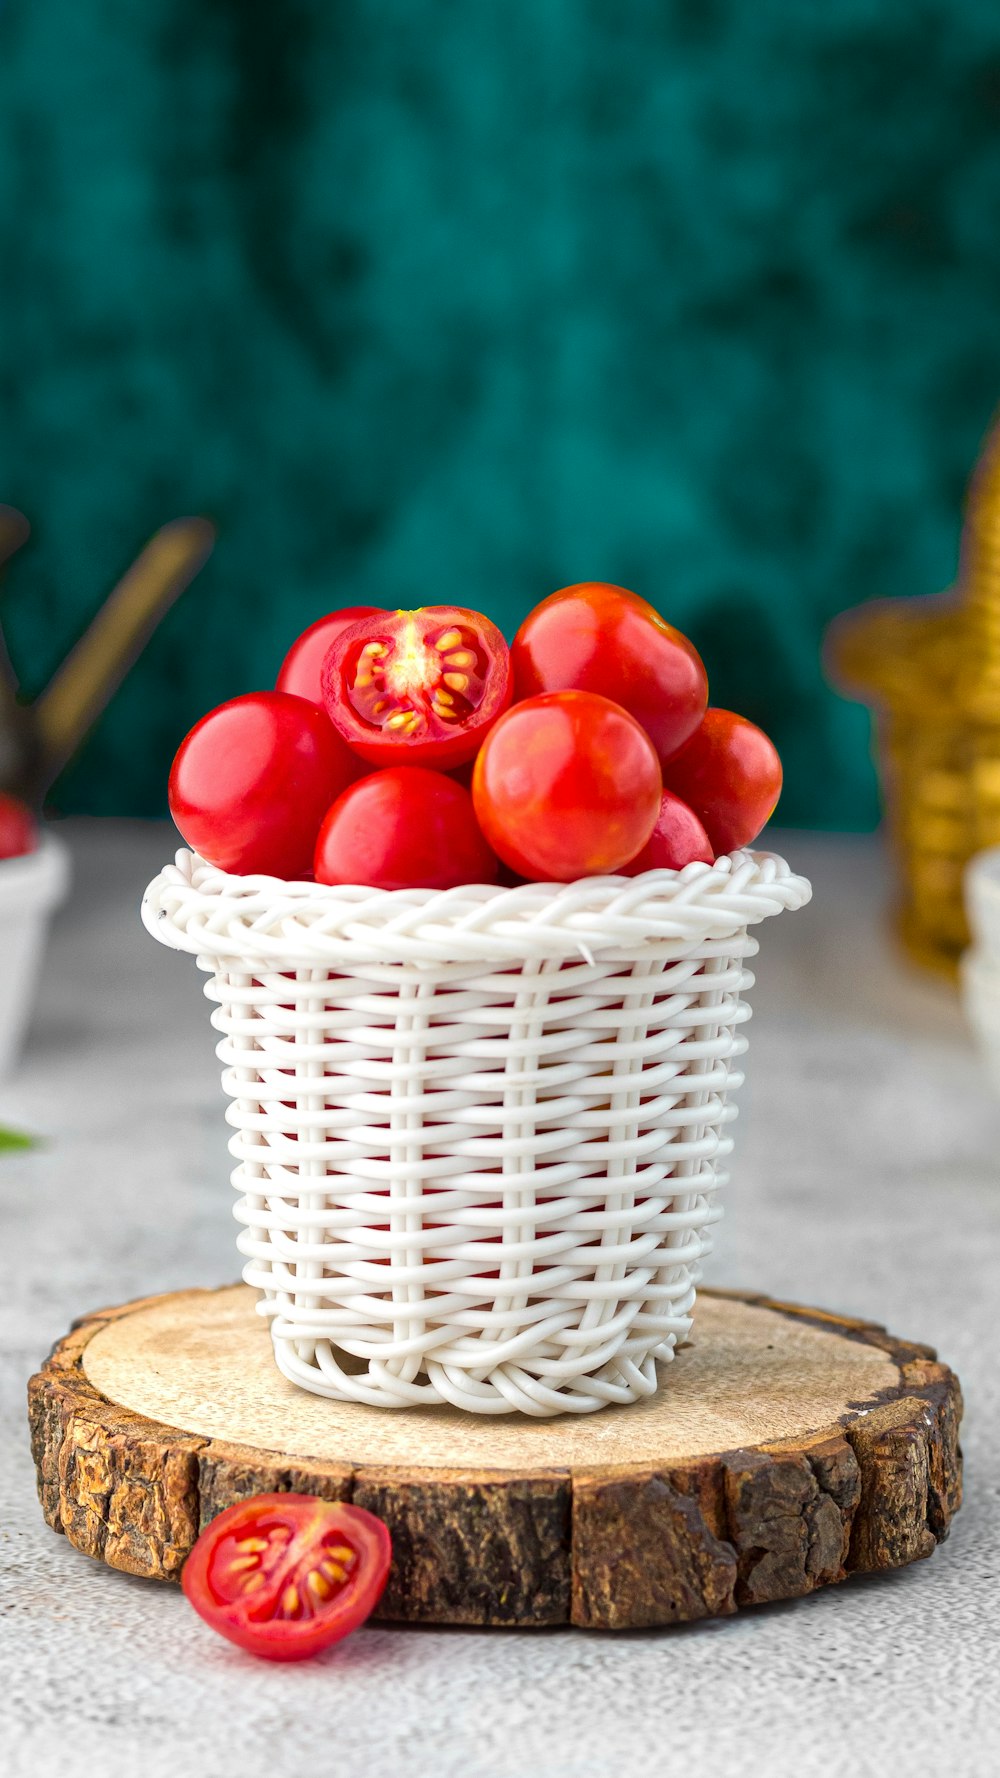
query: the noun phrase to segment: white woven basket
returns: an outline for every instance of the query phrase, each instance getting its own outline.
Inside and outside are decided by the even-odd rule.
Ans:
[[[390,892],[229,876],[183,850],[146,891],[142,918],[157,940],[195,954],[208,980],[229,1107],[245,1280],[261,1291],[280,1371],[315,1394],[389,1407],[445,1402],[475,1413],[548,1416],[634,1401],[656,1390],[657,1370],[687,1333],[730,1140],[724,1133],[748,1008],[739,996],[754,980],[744,963],[758,949],[747,925],[809,900],[810,886],[773,855],[737,853],[709,865],[561,885]]]

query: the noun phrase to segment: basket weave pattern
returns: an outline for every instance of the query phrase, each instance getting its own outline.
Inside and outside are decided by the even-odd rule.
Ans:
[[[778,859],[739,853],[712,866],[571,884],[388,893],[226,876],[183,852],[147,891],[143,918],[157,939],[196,954],[208,979],[228,1095],[245,1280],[261,1291],[279,1369],[295,1383],[322,1395],[394,1407],[441,1401],[476,1413],[550,1415],[636,1400],[655,1391],[657,1370],[687,1333],[729,1143],[730,1091],[738,1084],[749,957],[757,948],[746,925],[808,899],[809,887]]]

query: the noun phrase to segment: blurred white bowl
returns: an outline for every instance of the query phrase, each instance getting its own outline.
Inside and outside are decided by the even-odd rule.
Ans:
[[[39,968],[52,912],[66,894],[70,878],[69,848],[51,833],[43,830],[37,850],[22,857],[0,860],[0,1080],[6,1077],[17,1063],[34,1002]]]
[[[1000,958],[985,950],[973,949],[966,952],[960,961],[960,980],[964,1008],[995,1087],[1000,1092]]]
[[[964,873],[964,896],[967,915],[976,951],[991,955],[1000,960],[1000,846],[981,851],[969,861]]]

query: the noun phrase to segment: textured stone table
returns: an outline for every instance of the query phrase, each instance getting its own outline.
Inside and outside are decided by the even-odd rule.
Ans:
[[[884,931],[881,855],[874,840],[788,835],[781,848],[815,883],[813,907],[764,928],[733,1184],[708,1278],[886,1321],[898,1334],[935,1343],[966,1385],[967,1502],[950,1540],[929,1564],[725,1621],[619,1638],[568,1631],[510,1633],[369,1629],[320,1662],[287,1671],[252,1662],[206,1632],[175,1589],[134,1581],[86,1560],[42,1524],[25,1437],[26,1376],[74,1316],[109,1301],[237,1275],[222,1105],[207,1008],[194,965],[147,940],[135,912],[142,887],[173,844],[166,829],[126,824],[70,824],[77,883],[55,933],[23,1071],[0,1094],[0,1118],[44,1134],[42,1151],[0,1157],[0,1192],[7,1264],[0,1306],[3,1429],[0,1438],[0,1768],[13,1777],[98,1771],[102,1778],[173,1778],[180,1769],[214,1778],[283,1778],[308,1770],[376,1778],[614,1778],[648,1771],[815,1775],[936,1772],[943,1763],[962,1778],[1000,1770],[995,1690],[1000,1643],[1000,1392],[993,1343],[1000,1219],[1000,1103],[991,1097],[950,990],[901,963]]]

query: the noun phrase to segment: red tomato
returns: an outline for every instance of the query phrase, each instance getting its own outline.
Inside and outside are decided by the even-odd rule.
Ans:
[[[227,871],[295,878],[310,870],[318,828],[331,801],[359,774],[359,765],[319,708],[303,699],[281,692],[260,692],[239,697],[210,711],[187,735],[175,755],[169,783],[169,806],[175,823],[188,844],[210,862]]]
[[[752,723],[731,712],[710,707],[697,733],[664,769],[665,782],[699,817],[717,856],[750,844],[771,817],[783,786],[780,756],[767,736]]]
[[[364,885],[382,889],[430,888],[443,889],[469,883],[495,883],[498,864],[479,830],[469,792],[443,773],[416,766],[395,766],[371,774],[347,789],[328,811],[320,831],[315,854],[315,878],[319,883]]]
[[[696,861],[712,864],[715,856],[702,823],[690,808],[670,790],[664,790],[653,832],[640,853],[622,868],[622,873],[631,876],[653,869],[681,870],[689,863]]]
[[[276,689],[305,698],[323,706],[322,671],[326,656],[332,644],[344,630],[364,617],[377,614],[378,608],[363,606],[349,606],[322,617],[300,634],[287,653],[276,682]]]
[[[31,811],[21,800],[7,793],[0,793],[0,860],[21,856],[33,852],[37,845],[37,824]]]
[[[610,584],[594,582],[564,588],[543,601],[528,615],[515,636],[512,654],[517,699],[550,691],[577,689],[597,693],[617,703],[632,714],[651,737],[661,761],[666,761],[696,731],[706,709],[708,686],[703,662],[692,644],[637,595]]]
[[[472,795],[483,832],[496,853],[516,874],[537,880],[564,881],[618,871],[649,839],[659,810],[662,786],[659,764],[650,738],[630,714],[608,699],[589,692],[571,691],[541,695],[515,705],[491,730],[477,758]]]
[[[427,766],[453,767],[475,756],[486,732],[511,701],[512,681],[509,652],[501,632],[486,617],[461,607],[432,606],[384,614],[362,620],[340,635],[328,656],[324,672],[324,698],[328,716],[341,735],[361,758],[375,765],[409,762]]]
[[[287,1661],[305,1659],[348,1635],[369,1617],[385,1586],[391,1561],[391,1539],[385,1523],[363,1509],[292,1492],[259,1495],[227,1508],[201,1532],[182,1570],[182,1589],[195,1610],[217,1633],[266,1660]]]
[[[449,770],[447,774],[471,793],[474,764],[474,760],[467,760],[453,770]]]

